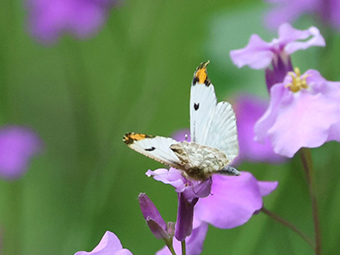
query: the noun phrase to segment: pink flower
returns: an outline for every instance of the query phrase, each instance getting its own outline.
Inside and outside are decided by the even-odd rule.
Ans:
[[[274,151],[279,154],[288,157],[293,157],[298,150],[303,147],[313,148],[321,146],[324,143],[331,140],[340,141],[340,82],[331,82],[324,79],[317,70],[308,70],[304,75],[300,75],[300,71],[297,68],[294,73],[287,75],[283,83],[275,84],[270,90],[271,97],[268,109],[255,125],[255,132],[257,141],[263,141],[269,138],[273,145]]]
[[[316,15],[320,18],[325,22],[333,26],[338,29],[340,29],[340,1],[336,0],[268,0],[266,1],[276,6],[266,15],[265,19],[265,23],[269,28],[274,29],[283,23],[288,22],[293,22],[297,19],[304,14],[309,14]]]
[[[252,35],[248,44],[245,48],[231,51],[230,56],[235,65],[242,67],[246,65],[254,69],[261,69],[266,68],[266,82],[268,90],[275,84],[279,82],[282,82],[288,71],[293,71],[290,55],[296,51],[306,49],[312,46],[325,46],[325,41],[319,31],[316,27],[311,27],[307,30],[300,30],[294,29],[290,24],[286,23],[280,26],[278,31],[279,37],[274,39],[269,43],[262,40],[258,35],[254,34]],[[272,69],[268,68],[271,63]]]
[[[120,241],[117,236],[113,233],[107,230],[100,242],[91,252],[81,251],[75,253],[75,255],[132,255],[132,253],[128,250],[123,248]]]
[[[27,170],[29,166],[29,162],[32,157],[36,155],[41,151],[42,147],[42,142],[38,136],[33,131],[23,127],[17,126],[6,126],[0,128],[0,177],[7,179],[15,179],[21,177]]]
[[[306,49],[312,46],[325,46],[325,42],[324,39],[316,27],[311,27],[306,30],[302,30],[294,29],[290,24],[286,23],[280,26],[278,32],[279,37],[274,39],[268,43],[262,40],[258,35],[254,34],[252,35],[248,44],[245,48],[231,51],[230,56],[235,65],[239,67],[246,65],[254,69],[260,69],[268,67],[271,62],[276,60],[277,56],[290,55],[296,51]]]
[[[241,95],[235,99],[234,106],[237,121],[237,125],[239,145],[239,156],[235,160],[233,164],[239,165],[242,161],[259,162],[279,163],[283,162],[287,159],[275,153],[274,153],[272,145],[270,140],[268,137],[262,144],[254,140],[255,135],[254,130],[255,124],[264,113],[268,105],[266,101],[252,95]]]
[[[69,33],[79,38],[89,37],[96,33],[106,20],[108,12],[114,4],[116,4],[117,0],[26,0],[27,2],[29,29],[33,36],[42,42],[48,43],[55,42],[62,33]]]

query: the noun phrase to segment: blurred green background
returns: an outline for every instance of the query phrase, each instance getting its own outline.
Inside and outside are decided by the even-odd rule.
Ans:
[[[120,8],[112,9],[107,22],[97,35],[87,40],[75,40],[65,35],[57,44],[47,47],[41,45],[30,36],[26,28],[27,14],[22,1],[3,0],[0,12],[0,66],[0,119],[2,124],[23,124],[35,128],[45,143],[44,154],[33,160],[29,171],[22,179],[12,182],[0,181],[0,228],[2,239],[2,255],[33,254],[72,254],[80,250],[93,250],[106,230],[114,232],[120,239],[123,245],[135,254],[153,254],[164,245],[151,234],[141,214],[137,197],[140,192],[145,192],[153,201],[166,221],[176,221],[177,196],[173,188],[146,177],[144,172],[164,166],[129,149],[122,141],[123,134],[130,131],[168,136],[179,129],[189,127],[189,96],[191,79],[196,66],[209,58],[209,76],[215,86],[218,100],[232,100],[234,95],[247,92],[266,97],[267,93],[262,70],[239,69],[230,62],[229,50],[245,47],[252,32],[269,41],[277,33],[269,33],[263,25],[262,18],[267,6],[259,0],[238,1],[234,0],[145,1],[135,0],[125,1]],[[260,213],[243,226],[229,230],[221,230],[210,226],[204,246],[203,254],[313,254],[313,250],[294,233]],[[265,206],[292,222],[312,237],[313,231],[310,202],[301,162],[298,157],[281,166],[263,164],[243,163],[238,169],[251,172],[260,180],[276,180],[280,182],[277,190],[264,199]],[[340,170],[339,143],[328,143],[320,148],[312,150],[316,171],[324,254],[336,254],[339,250],[340,222],[338,216],[340,208]],[[293,54],[293,63],[303,71],[309,68],[319,68],[327,79],[339,80],[339,38],[334,34],[331,47],[326,50],[314,48]],[[314,23],[306,17],[296,27],[305,29]]]

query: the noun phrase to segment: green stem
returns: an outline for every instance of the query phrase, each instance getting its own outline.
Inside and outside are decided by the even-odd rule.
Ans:
[[[167,245],[167,246],[170,251],[172,255],[176,255],[176,254],[172,245]]]
[[[175,251],[172,244],[172,237],[168,239],[162,239],[164,240],[166,245],[170,251],[172,255],[176,255]]]
[[[300,150],[300,154],[304,169],[306,175],[306,179],[309,187],[309,194],[311,201],[314,226],[315,238],[315,254],[317,255],[321,255],[322,246],[321,238],[320,223],[318,213],[316,194],[316,190],[314,178],[314,173],[313,166],[310,149],[306,148],[301,148]]]
[[[186,244],[185,240],[181,242],[182,255],[186,255]]]
[[[311,239],[310,241],[310,238],[298,228],[293,224],[287,221],[280,216],[272,212],[264,207],[262,207],[261,211],[270,217],[283,225],[288,227],[296,233],[311,246],[314,251],[315,249],[315,245]]]

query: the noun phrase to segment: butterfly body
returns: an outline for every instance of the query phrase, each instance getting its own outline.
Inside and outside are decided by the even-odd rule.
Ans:
[[[209,62],[202,63],[196,70],[192,81],[190,101],[190,124],[191,142],[186,141],[180,142],[170,138],[133,133],[127,133],[122,140],[131,148],[142,154],[166,165],[183,171],[183,175],[191,179],[204,181],[216,173],[231,175],[240,175],[239,171],[229,165],[238,154],[238,146],[236,122],[236,118],[231,106],[228,102],[221,102],[217,103],[214,87],[208,78],[206,68]]]
[[[211,147],[198,144],[194,142],[188,142],[187,141],[176,143],[171,145],[170,148],[176,155],[180,161],[183,168],[182,169],[189,178],[197,180],[204,180],[211,176],[212,174],[217,172],[225,166],[229,162],[226,156],[223,152],[216,148]]]

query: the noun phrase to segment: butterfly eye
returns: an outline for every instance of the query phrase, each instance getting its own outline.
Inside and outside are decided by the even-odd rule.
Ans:
[[[197,111],[199,108],[199,102],[198,104],[194,103],[194,109]]]

